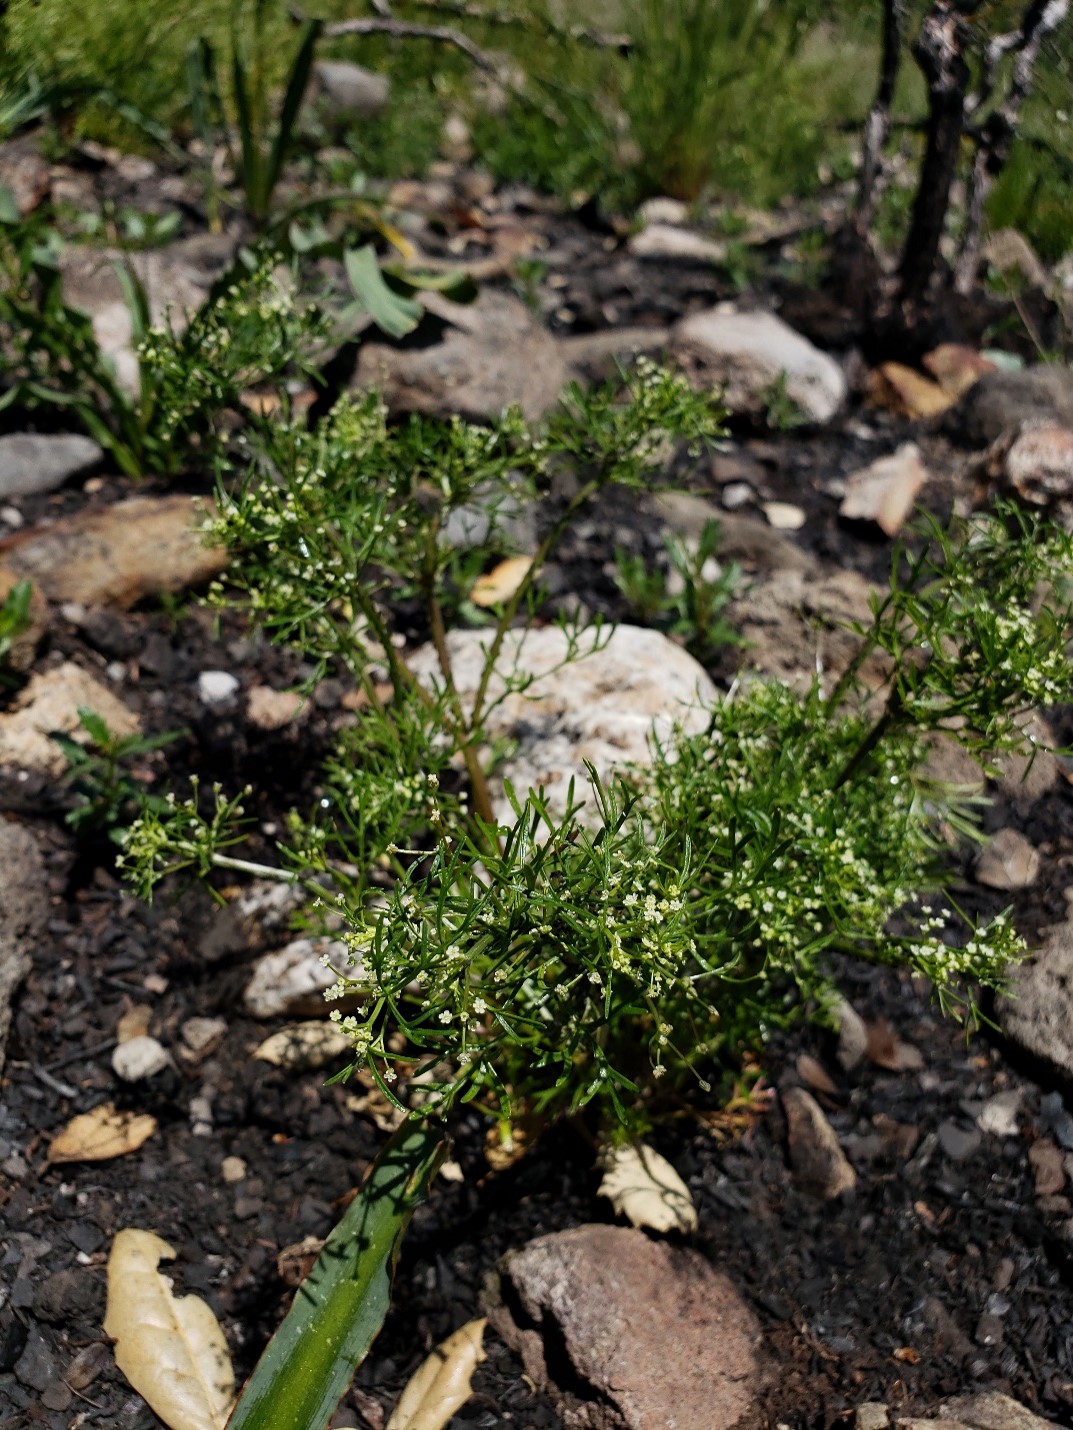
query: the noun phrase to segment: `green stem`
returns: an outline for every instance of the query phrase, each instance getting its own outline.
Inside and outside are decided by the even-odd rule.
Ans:
[[[903,713],[899,690],[896,685],[892,690],[884,710],[868,732],[861,744],[841,769],[832,786],[834,790],[842,788],[857,772],[865,761],[899,720]]]

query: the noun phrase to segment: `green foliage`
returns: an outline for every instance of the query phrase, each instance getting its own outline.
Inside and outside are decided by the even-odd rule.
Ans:
[[[132,767],[140,758],[179,739],[184,732],[174,731],[155,736],[117,735],[92,709],[80,707],[78,711],[79,724],[89,738],[88,743],[76,740],[65,734],[55,733],[51,736],[67,758],[69,768],[63,779],[78,799],[64,820],[75,833],[82,836],[104,833],[118,840],[124,825],[139,811],[163,811],[166,805],[161,797],[147,795],[142,784],[133,776]]]
[[[342,663],[366,692],[366,705],[330,760],[317,811],[293,816],[283,875],[304,882],[342,919],[348,951],[329,997],[361,992],[361,1011],[335,1015],[384,1093],[407,1106],[416,1075],[425,1107],[472,1098],[497,1118],[579,1109],[592,1101],[630,1124],[645,1119],[655,1097],[677,1092],[790,1018],[827,1004],[826,956],[837,950],[926,972],[944,1006],[974,1012],[973,979],[994,987],[1021,946],[1006,917],[967,931],[954,911],[913,903],[940,880],[938,820],[972,828],[972,810],[922,773],[923,738],[942,730],[974,752],[1025,746],[1019,723],[1027,709],[1068,687],[1069,597],[1054,583],[1073,568],[1073,539],[1007,509],[944,530],[930,523],[919,546],[896,554],[889,593],[860,633],[860,654],[831,691],[752,682],[714,706],[703,734],[667,743],[650,770],[629,771],[554,812],[539,790],[511,792],[515,819],[502,825],[492,815],[484,722],[491,705],[530,681],[503,663],[508,629],[529,604],[540,567],[583,505],[610,480],[637,485],[659,467],[668,431],[691,442],[713,435],[713,412],[680,380],[644,366],[619,395],[615,384],[587,395],[576,389],[538,432],[513,417],[488,430],[420,420],[390,431],[374,398],[344,403],[313,432],[284,428],[245,489],[222,498],[219,527],[254,620],[319,664]],[[564,461],[581,474],[579,491],[538,552],[528,584],[499,612],[485,647],[484,672],[472,704],[458,698],[443,623],[450,560],[438,539],[444,514],[482,492],[507,499]],[[207,821],[194,800],[146,815],[130,830],[122,857],[144,892],[180,867],[251,867],[221,851],[235,836],[220,793]],[[401,589],[420,596],[441,666],[433,688],[418,685],[393,645],[389,609]],[[859,670],[880,651],[892,663],[879,714],[867,714]],[[572,630],[568,660],[592,643]],[[717,541],[710,528],[696,577]]]
[[[11,668],[10,660],[13,647],[19,636],[29,629],[32,622],[30,611],[33,591],[31,583],[26,580],[19,580],[13,585],[0,605],[0,689],[14,684],[16,678]]]
[[[100,350],[89,316],[65,303],[53,235],[40,224],[0,223],[0,349],[7,365],[0,394],[0,407],[62,408],[110,453],[123,473],[135,478],[154,473],[173,475],[195,460],[209,467],[226,434],[222,420],[247,388],[306,369],[327,328],[315,310],[299,305],[277,276],[275,254],[263,252],[217,287],[183,332],[152,326],[146,295],[131,268],[116,267],[131,312],[139,359],[139,393],[133,396],[120,381],[111,360]]]
[[[689,650],[703,662],[723,647],[739,643],[737,634],[721,613],[732,599],[741,579],[741,569],[734,563],[722,568],[716,560],[720,536],[719,523],[715,519],[706,523],[699,539],[695,542],[669,535],[664,538],[668,568],[660,564],[649,564],[641,554],[615,553],[615,580],[635,614],[643,623],[654,625],[683,640]]]

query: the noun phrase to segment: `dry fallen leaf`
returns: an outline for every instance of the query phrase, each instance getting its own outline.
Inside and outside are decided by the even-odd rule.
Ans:
[[[482,1345],[486,1319],[480,1318],[469,1322],[443,1341],[425,1360],[406,1386],[385,1430],[441,1430],[472,1394],[471,1379],[475,1366],[486,1358]]]
[[[643,1144],[624,1144],[608,1149],[602,1160],[604,1176],[598,1191],[609,1198],[616,1211],[626,1216],[633,1226],[650,1228],[661,1232],[672,1231],[691,1232],[698,1227],[697,1213],[690,1192],[671,1164],[659,1154]]]
[[[302,1241],[284,1247],[277,1256],[277,1271],[284,1284],[293,1289],[297,1288],[310,1273],[326,1242],[322,1239],[308,1234]]]
[[[54,1138],[48,1151],[48,1162],[53,1163],[102,1161],[125,1155],[137,1149],[156,1131],[157,1121],[152,1115],[117,1111],[113,1103],[104,1103],[85,1114],[76,1116]]]
[[[956,343],[944,343],[923,357],[922,364],[945,390],[957,398],[964,394],[984,373],[996,371],[996,364],[980,354],[977,350]]]
[[[869,384],[869,399],[873,405],[880,406],[914,419],[938,415],[953,405],[956,397],[940,385],[911,368],[895,362],[886,362],[872,373]]]
[[[173,1297],[171,1280],[158,1272],[159,1262],[177,1255],[167,1243],[151,1232],[126,1228],[116,1234],[109,1258],[105,1331],[115,1342],[116,1363],[126,1378],[170,1430],[223,1430],[234,1396],[234,1377],[225,1337],[210,1307],[197,1296]]]
[[[153,1014],[153,1007],[143,1004],[139,1004],[128,1008],[116,1021],[116,1039],[120,1045],[148,1033]]]
[[[284,1028],[263,1041],[254,1053],[254,1057],[289,1071],[301,1071],[321,1068],[338,1058],[350,1049],[351,1041],[337,1024],[324,1020],[312,1020]]]
[[[489,572],[477,579],[470,593],[471,602],[480,607],[490,607],[506,602],[516,593],[532,566],[532,556],[515,556],[501,561]]]

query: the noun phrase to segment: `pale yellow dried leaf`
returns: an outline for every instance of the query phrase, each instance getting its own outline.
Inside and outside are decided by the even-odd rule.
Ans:
[[[643,1144],[623,1144],[609,1149],[602,1158],[604,1174],[598,1193],[609,1198],[616,1212],[625,1216],[636,1227],[645,1227],[661,1232],[675,1231],[690,1232],[697,1228],[698,1217],[690,1192],[672,1165],[658,1153]]]
[[[234,1376],[225,1337],[210,1307],[197,1296],[173,1297],[171,1280],[159,1273],[159,1262],[177,1255],[166,1242],[151,1232],[126,1228],[116,1234],[109,1257],[107,1305],[104,1330],[115,1342],[116,1363],[131,1385],[171,1430],[223,1430],[234,1398]]]
[[[153,1009],[150,1005],[139,1004],[131,1007],[116,1020],[116,1040],[121,1044],[147,1034],[152,1021]]]
[[[483,1348],[483,1335],[487,1323],[484,1317],[469,1322],[443,1341],[425,1360],[406,1386],[385,1430],[441,1430],[472,1394],[471,1377],[476,1366],[486,1358]]]
[[[85,1114],[75,1116],[54,1138],[48,1151],[48,1162],[55,1163],[109,1160],[135,1151],[156,1131],[157,1123],[152,1115],[117,1111],[113,1103],[104,1103]]]
[[[320,1068],[340,1057],[350,1049],[351,1041],[336,1023],[325,1020],[311,1020],[284,1028],[266,1038],[255,1051],[254,1057],[289,1071],[300,1071]]]
[[[532,556],[515,556],[501,561],[489,572],[477,579],[470,593],[471,602],[480,607],[490,607],[506,602],[516,593],[532,566]]]

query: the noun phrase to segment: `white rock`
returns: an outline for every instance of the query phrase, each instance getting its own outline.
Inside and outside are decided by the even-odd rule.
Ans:
[[[13,709],[0,717],[0,765],[9,765],[55,775],[62,774],[67,767],[67,758],[50,735],[54,732],[66,733],[81,744],[90,738],[80,725],[78,711],[80,707],[87,707],[102,718],[114,734],[121,736],[139,734],[140,726],[136,716],[106,687],[78,666],[66,661],[56,668],[34,675],[15,700]]]
[[[846,520],[874,523],[889,537],[896,535],[909,515],[919,493],[930,477],[916,443],[905,443],[896,452],[850,474],[839,514]]]
[[[740,312],[715,308],[689,316],[678,323],[672,334],[672,349],[682,365],[707,385],[725,388],[725,400],[732,411],[759,414],[765,410],[774,384],[784,377],[786,393],[811,422],[829,421],[845,399],[848,387],[840,365],[774,315],[766,312]]]
[[[198,694],[203,703],[210,706],[225,703],[234,697],[240,688],[240,680],[230,672],[215,670],[201,672],[198,677]]]
[[[752,488],[747,482],[732,482],[723,487],[720,495],[723,507],[727,510],[734,511],[749,503],[755,495]]]
[[[1018,1135],[1018,1115],[1021,1109],[1023,1100],[1023,1091],[1019,1087],[1000,1092],[987,1099],[976,1117],[976,1124],[981,1131],[994,1136],[1009,1137]]]
[[[289,1071],[301,1071],[317,1069],[339,1060],[351,1047],[351,1040],[338,1024],[325,1018],[292,1025],[277,1031],[262,1042],[253,1054],[255,1059],[268,1062]]]
[[[589,630],[581,635],[579,658],[565,665],[568,639],[558,626],[508,633],[488,693],[494,703],[504,692],[504,677],[516,671],[534,677],[525,693],[512,693],[490,709],[485,725],[489,738],[514,741],[514,751],[497,772],[523,797],[530,788],[544,786],[552,811],[564,811],[570,780],[577,780],[577,797],[587,794],[586,760],[605,778],[616,765],[650,762],[650,736],[666,740],[679,723],[687,735],[703,730],[718,692],[703,669],[692,657],[657,631],[618,625],[605,645],[595,651],[596,634]],[[447,636],[456,686],[464,705],[472,701],[479,682],[489,635],[481,630],[455,630]],[[438,665],[431,645],[418,650],[410,663],[415,673],[428,686],[438,682]],[[511,824],[514,817],[508,801],[501,796],[493,800],[497,818]]]
[[[350,955],[347,946],[341,941],[320,937],[297,939],[275,952],[264,955],[255,963],[252,976],[243,994],[245,1010],[254,1017],[263,1019],[296,1014],[324,1014],[330,1006],[324,999],[324,992],[337,981],[336,973],[322,962],[327,956],[335,968],[345,969]]]
[[[801,507],[790,503],[773,501],[764,504],[763,511],[770,525],[777,530],[789,531],[798,530],[805,525],[806,513]]]
[[[1000,1025],[1008,1038],[1062,1081],[1068,1081],[1073,1075],[1073,909],[1072,905],[1065,923],[1043,929],[1040,944],[1029,961],[1013,966],[1009,974],[1010,993],[998,1000],[997,1009]]]
[[[868,1028],[862,1017],[845,998],[840,998],[835,1008],[835,1014],[840,1028],[836,1058],[844,1071],[849,1072],[862,1062],[868,1050],[869,1042]]]
[[[707,238],[695,232],[667,223],[651,223],[630,238],[627,246],[630,253],[639,258],[665,258],[717,263],[724,261],[726,257],[726,245]]]
[[[100,446],[89,438],[78,434],[15,434],[0,436],[0,498],[4,499],[51,491],[59,487],[70,477],[98,463],[104,455]]]
[[[645,226],[654,224],[681,225],[686,222],[689,212],[689,206],[682,201],[668,196],[657,196],[642,202],[637,214]]]
[[[171,1059],[167,1051],[157,1039],[148,1035],[141,1035],[120,1044],[114,1049],[111,1060],[113,1069],[122,1080],[132,1083],[150,1078],[170,1065]]]
[[[221,1163],[221,1174],[225,1183],[234,1184],[243,1181],[247,1174],[247,1164],[243,1159],[237,1156],[227,1156]]]

